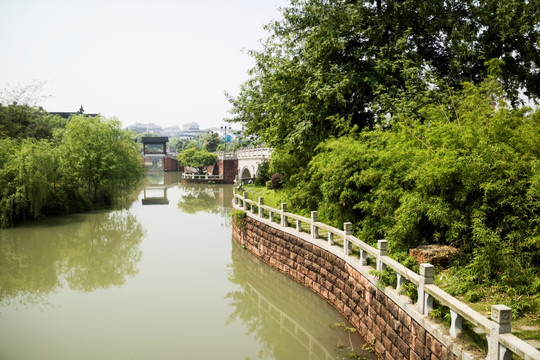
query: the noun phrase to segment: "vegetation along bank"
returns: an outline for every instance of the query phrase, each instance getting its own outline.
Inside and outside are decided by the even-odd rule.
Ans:
[[[44,216],[74,213],[93,209],[118,205],[142,179],[144,171],[137,147],[133,140],[134,136],[122,130],[119,120],[95,116],[73,115],[67,120],[57,115],[51,115],[39,108],[16,104],[6,105],[0,104],[0,227],[5,227],[21,221],[38,219]]]
[[[540,296],[540,120],[540,110],[524,106],[524,99],[535,102],[540,95],[539,7],[537,3],[523,0],[506,3],[495,1],[472,2],[376,1],[346,1],[294,0],[282,10],[283,18],[268,25],[269,35],[262,50],[250,52],[256,63],[238,95],[230,98],[233,108],[231,121],[241,123],[249,135],[275,149],[270,163],[271,186],[283,188],[281,197],[295,213],[318,210],[321,221],[337,227],[344,222],[352,222],[354,235],[372,245],[379,239],[388,239],[391,256],[413,268],[416,264],[408,255],[408,249],[427,244],[452,245],[460,250],[449,270],[439,272],[438,281],[445,282],[446,290],[467,300],[508,304],[516,317],[527,314],[539,324]]]

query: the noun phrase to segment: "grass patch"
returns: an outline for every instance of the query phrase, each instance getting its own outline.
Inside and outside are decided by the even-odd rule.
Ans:
[[[282,202],[286,202],[284,192],[280,190],[275,190],[269,189],[263,186],[256,186],[252,184],[243,185],[240,191],[236,190],[237,193],[241,195],[243,191],[246,192],[248,199],[257,202],[259,197],[262,196],[264,199],[264,205],[280,209]]]

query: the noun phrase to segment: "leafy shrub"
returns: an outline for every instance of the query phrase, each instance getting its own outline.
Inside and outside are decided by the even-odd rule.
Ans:
[[[283,175],[275,173],[276,174],[273,174],[270,180],[270,185],[271,189],[277,190],[282,188],[283,186]]]
[[[241,231],[245,231],[246,229],[246,219],[247,215],[245,211],[239,210],[233,210],[231,213],[231,217],[233,222]]]
[[[253,183],[257,186],[265,186],[266,182],[270,180],[270,163],[267,161],[263,161],[260,165],[259,163],[258,172],[258,176]]]
[[[311,204],[311,209],[318,209],[320,216],[335,223],[354,221],[357,236],[368,243],[383,238],[389,239],[390,252],[407,252],[409,248],[425,244],[448,244],[461,248],[461,258],[457,259],[456,282],[451,285],[455,294],[465,294],[481,285],[503,284],[518,297],[538,290],[535,281],[540,275],[540,148],[540,137],[531,135],[540,133],[540,110],[533,112],[528,108],[512,109],[504,102],[504,95],[493,79],[480,85],[464,84],[464,90],[441,104],[428,105],[421,108],[419,118],[403,117],[389,130],[375,130],[336,139],[330,139],[319,146],[301,183],[291,191],[291,205],[301,207]],[[479,295],[471,292],[469,298],[476,300]]]

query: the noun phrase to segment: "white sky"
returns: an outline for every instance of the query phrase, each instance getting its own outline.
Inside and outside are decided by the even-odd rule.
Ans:
[[[42,94],[51,96],[40,103],[47,111],[77,111],[82,104],[86,112],[118,117],[124,125],[152,122],[165,127],[196,121],[203,128],[223,125],[231,107],[223,92],[237,95],[241,83],[248,79],[247,71],[252,67],[253,61],[243,50],[260,49],[259,41],[269,36],[262,26],[281,17],[278,8],[288,6],[288,0],[6,0],[0,0],[0,89],[11,89],[29,84],[34,80],[46,82]]]

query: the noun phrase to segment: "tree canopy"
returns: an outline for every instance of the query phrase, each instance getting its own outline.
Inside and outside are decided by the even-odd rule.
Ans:
[[[211,165],[215,163],[217,159],[217,155],[209,152],[205,150],[200,150],[196,148],[188,148],[181,152],[177,157],[179,162],[181,166],[197,168],[198,173],[203,173],[205,167]]]
[[[489,75],[491,59],[498,59],[500,68],[499,78],[512,104],[518,104],[520,90],[535,100],[540,96],[540,54],[539,35],[540,7],[537,2],[525,0],[477,0],[454,1],[387,0],[357,1],[292,0],[291,5],[282,10],[283,18],[267,25],[270,35],[264,43],[263,50],[250,52],[256,63],[237,97],[231,97],[233,121],[243,123],[248,134],[258,134],[268,145],[293,154],[301,167],[309,161],[317,144],[328,137],[346,134],[358,129],[389,125],[389,116],[403,111],[414,112],[427,103],[434,102],[450,89],[460,89],[463,82],[478,84]]]
[[[260,51],[251,51],[255,64],[237,96],[228,98],[233,107],[230,121],[242,123],[247,135],[255,135],[274,149],[269,170],[283,176],[290,206],[301,211],[318,210],[322,219],[337,226],[346,221],[353,221],[355,234],[368,243],[386,237],[395,256],[405,258],[408,249],[424,244],[451,244],[461,249],[457,279],[453,284],[455,293],[463,293],[482,285],[498,284],[504,292],[532,300],[532,309],[540,307],[540,259],[539,196],[538,191],[540,144],[534,134],[540,133],[539,112],[521,106],[525,97],[538,103],[540,93],[540,2],[525,0],[448,0],[427,2],[418,0],[291,0],[291,4],[282,10],[283,18],[267,25],[269,35]],[[523,301],[516,310],[524,310]]]
[[[395,254],[406,254],[408,249],[427,244],[452,245],[460,249],[461,255],[456,273],[459,280],[452,284],[452,291],[463,294],[482,285],[504,284],[503,291],[525,298],[529,296],[536,305],[528,309],[521,304],[515,311],[530,310],[540,306],[540,139],[533,135],[540,133],[540,110],[533,111],[529,108],[512,109],[505,101],[504,92],[493,79],[476,86],[469,83],[445,105],[433,104],[421,107],[422,121],[413,117],[403,119],[390,130],[379,129],[325,141],[319,146],[300,182],[289,194],[291,206],[319,210],[321,218],[338,226],[347,221],[352,221],[356,236],[370,244],[381,238],[388,239],[390,250]]]
[[[41,109],[32,108],[25,105],[0,106],[0,227],[8,226],[17,221],[36,219],[46,215],[71,213],[114,204],[123,196],[123,192],[131,190],[141,179],[144,171],[133,136],[121,130],[119,120],[79,115],[72,116],[69,120],[47,114]]]

